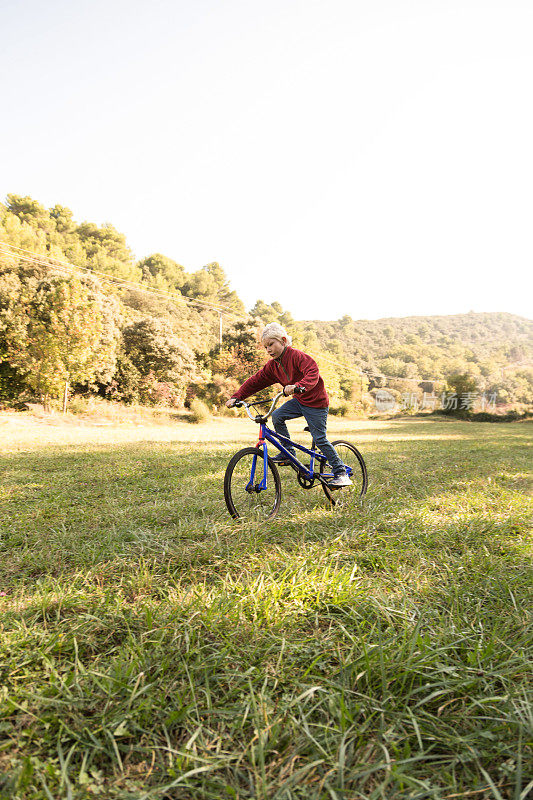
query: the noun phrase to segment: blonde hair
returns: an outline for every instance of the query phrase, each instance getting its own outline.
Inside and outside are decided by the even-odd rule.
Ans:
[[[287,332],[283,326],[276,322],[272,322],[267,324],[263,331],[261,336],[261,340],[268,338],[276,339],[281,341],[283,337],[286,339],[287,345],[292,345],[292,338]]]

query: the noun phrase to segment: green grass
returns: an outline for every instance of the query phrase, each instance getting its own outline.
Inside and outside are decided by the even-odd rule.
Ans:
[[[0,798],[226,798],[351,800],[409,798],[525,798],[532,787],[531,627],[531,567],[528,534],[532,505],[528,479],[532,423],[490,425],[455,421],[406,420],[357,426],[337,421],[333,438],[346,437],[360,446],[369,467],[370,488],[363,507],[330,512],[319,488],[304,492],[284,470],[281,516],[264,526],[234,523],[225,510],[222,487],[225,465],[241,443],[169,441],[32,447],[1,458],[0,514],[0,675]]]

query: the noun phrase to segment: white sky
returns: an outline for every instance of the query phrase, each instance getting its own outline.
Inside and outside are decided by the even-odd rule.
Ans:
[[[348,312],[354,319],[504,310],[530,317],[533,250],[533,2],[529,0],[188,0],[25,0],[0,0],[2,43],[0,51],[0,194],[28,194],[48,207],[58,202],[71,208],[77,221],[111,222],[124,234],[138,258],[161,251],[192,271],[213,260],[219,261],[248,308],[259,298],[279,301],[299,319],[336,319]]]

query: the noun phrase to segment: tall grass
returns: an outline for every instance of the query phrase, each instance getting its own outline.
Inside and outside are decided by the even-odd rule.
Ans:
[[[229,442],[149,442],[33,448],[2,457],[0,544],[0,668],[0,798],[237,798],[361,800],[383,798],[525,798],[531,788],[531,571],[528,535],[532,506],[528,480],[531,423],[498,425],[411,420],[359,427],[359,445],[368,463],[371,484],[365,505],[331,512],[319,490],[303,491],[285,470],[281,517],[263,526],[233,523],[223,506],[222,481],[226,462],[238,446]],[[336,433],[355,439],[346,420]]]

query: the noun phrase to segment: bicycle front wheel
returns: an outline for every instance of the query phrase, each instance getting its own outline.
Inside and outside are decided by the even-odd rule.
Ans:
[[[266,488],[261,487],[264,476],[264,461],[262,451],[255,448],[244,448],[233,456],[227,467],[224,480],[224,495],[228,511],[234,519],[244,519],[254,521],[259,521],[273,518],[278,512],[281,501],[281,480],[276,466],[269,457],[267,463]]]

